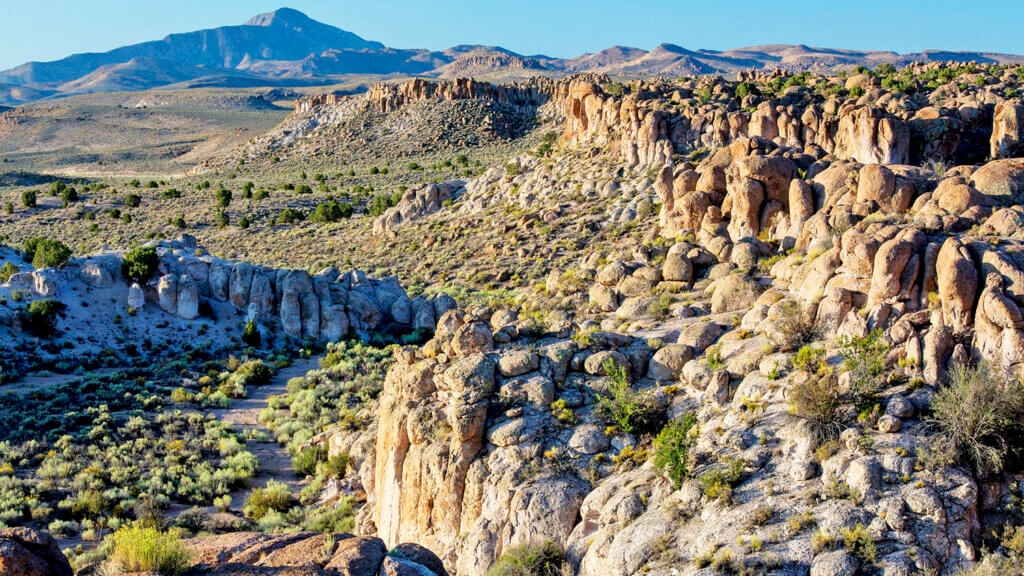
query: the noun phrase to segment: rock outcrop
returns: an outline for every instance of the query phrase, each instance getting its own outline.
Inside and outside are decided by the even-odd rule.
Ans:
[[[67,559],[60,550],[56,540],[47,533],[25,528],[0,528],[0,574],[15,576],[72,576],[72,569]]]

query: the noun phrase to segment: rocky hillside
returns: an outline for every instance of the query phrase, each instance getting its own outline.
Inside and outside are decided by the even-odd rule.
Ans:
[[[704,77],[622,83],[595,74],[506,85],[456,81],[378,85],[362,96],[308,98],[275,130],[198,172],[313,160],[318,149],[363,135],[361,146],[391,154],[403,126],[409,139],[441,126],[432,146],[450,146],[452,135],[518,141],[537,125],[556,128],[531,143],[531,150],[454,179],[411,186],[373,216],[346,222],[314,222],[290,235],[268,226],[259,233],[297,261],[311,252],[340,263],[319,273],[274,269],[209,256],[189,237],[150,244],[156,259],[145,281],[132,275],[140,256],[116,251],[71,260],[56,269],[10,269],[5,340],[15,342],[33,322],[25,303],[57,298],[70,310],[55,322],[66,338],[84,331],[97,302],[189,341],[201,307],[214,311],[205,333],[223,334],[224,347],[251,322],[264,347],[302,338],[304,347],[326,346],[323,368],[290,381],[259,418],[308,472],[305,487],[269,513],[246,503],[244,530],[207,520],[197,524],[215,535],[181,539],[193,573],[490,575],[564,573],[576,576],[1014,574],[1023,559],[1024,385],[1024,161],[1020,67],[923,63],[900,70],[858,74],[743,73],[734,80]],[[0,561],[42,555],[38,569],[65,570],[44,534],[0,531]],[[387,351],[387,364],[347,355],[344,335],[364,340],[410,334]],[[397,272],[377,280],[341,264],[341,253]],[[59,457],[19,443],[19,469]],[[306,508],[341,513],[346,525],[307,523]],[[220,232],[219,241],[251,242],[254,234]],[[109,424],[105,416],[87,436],[99,442]],[[19,509],[8,516],[31,525],[32,515]]]

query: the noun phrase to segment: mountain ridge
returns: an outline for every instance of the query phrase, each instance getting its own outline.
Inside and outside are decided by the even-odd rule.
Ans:
[[[690,49],[666,42],[649,51],[620,45],[570,58],[520,54],[502,47],[458,44],[442,51],[394,48],[313,19],[298,10],[284,8],[254,16],[242,24],[167,35],[162,39],[120,47],[106,52],[79,53],[49,62],[32,61],[0,72],[0,105],[15,105],[43,99],[86,93],[152,89],[202,78],[223,78],[229,85],[242,79],[249,84],[277,85],[284,81],[314,85],[334,83],[339,77],[354,74],[404,74],[450,78],[458,76],[495,77],[519,77],[590,72],[619,76],[730,74],[742,70],[772,68],[822,71],[861,65],[870,67],[887,61],[900,66],[918,60],[951,60],[1024,64],[1024,55],[932,49],[903,55],[892,51],[851,50],[804,45],[769,44],[723,50]]]

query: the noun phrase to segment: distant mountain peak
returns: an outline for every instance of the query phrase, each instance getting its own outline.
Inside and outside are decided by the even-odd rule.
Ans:
[[[273,11],[256,15],[244,23],[248,26],[261,26],[265,27],[278,26],[292,28],[300,28],[316,22],[301,11],[285,7]]]

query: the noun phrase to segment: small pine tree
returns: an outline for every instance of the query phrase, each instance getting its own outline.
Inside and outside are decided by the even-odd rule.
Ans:
[[[261,342],[261,335],[254,321],[249,321],[245,326],[242,337],[242,341],[246,344],[253,347],[259,347]]]

